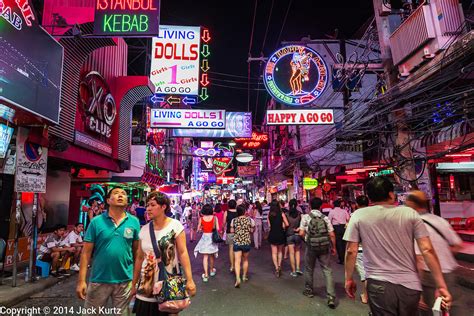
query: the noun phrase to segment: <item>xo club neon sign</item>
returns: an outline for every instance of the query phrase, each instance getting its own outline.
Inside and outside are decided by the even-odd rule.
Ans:
[[[328,67],[320,55],[316,51],[304,46],[292,45],[281,48],[270,57],[266,65],[264,73],[264,82],[267,90],[276,100],[291,106],[305,105],[311,103],[321,96],[328,84]]]

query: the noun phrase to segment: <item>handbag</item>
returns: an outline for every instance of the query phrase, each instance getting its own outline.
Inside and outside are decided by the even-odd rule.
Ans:
[[[168,274],[162,260],[160,260],[158,264],[159,270],[159,281],[154,284],[153,293],[158,301],[158,306],[160,311],[172,314],[176,314],[189,307],[191,303],[189,296],[186,291],[186,279],[179,273],[174,275]],[[156,259],[162,258],[160,250],[158,248],[153,226],[153,222],[150,222],[149,227],[151,240]]]
[[[216,227],[217,219],[218,218],[214,217],[214,225],[212,233],[212,241],[215,243],[220,243],[224,242],[224,241],[219,234]]]

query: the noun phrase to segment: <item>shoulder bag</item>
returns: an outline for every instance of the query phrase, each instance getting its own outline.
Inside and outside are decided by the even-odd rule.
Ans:
[[[217,230],[217,219],[214,215],[214,225],[212,233],[212,241],[215,243],[220,243],[224,242],[224,241],[219,234]]]
[[[155,256],[159,261],[158,265],[159,269],[159,281],[155,283],[153,292],[157,301],[158,299],[159,310],[166,313],[176,314],[189,307],[191,302],[189,296],[186,291],[186,279],[179,273],[174,275],[168,274],[161,258],[161,252],[158,248],[153,226],[153,222],[150,222],[149,227],[151,240]]]

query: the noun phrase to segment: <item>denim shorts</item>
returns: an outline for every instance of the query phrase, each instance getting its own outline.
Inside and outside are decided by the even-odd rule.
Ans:
[[[238,245],[234,244],[233,247],[234,252],[237,252],[242,251],[244,253],[250,252],[251,246],[249,245]]]
[[[287,244],[301,245],[302,239],[299,235],[295,234],[294,235],[288,236],[287,237]]]

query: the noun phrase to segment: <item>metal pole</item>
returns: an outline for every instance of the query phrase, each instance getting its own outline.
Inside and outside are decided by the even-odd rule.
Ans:
[[[36,259],[37,237],[37,221],[38,199],[38,193],[34,193],[33,207],[32,218],[32,234],[30,244],[30,251],[29,270],[28,279],[31,283],[35,281],[36,271]]]
[[[17,267],[18,247],[18,243],[20,226],[21,212],[21,198],[22,194],[21,192],[17,192],[16,208],[15,221],[15,232],[14,251],[13,258],[12,287],[16,287],[17,285]]]

